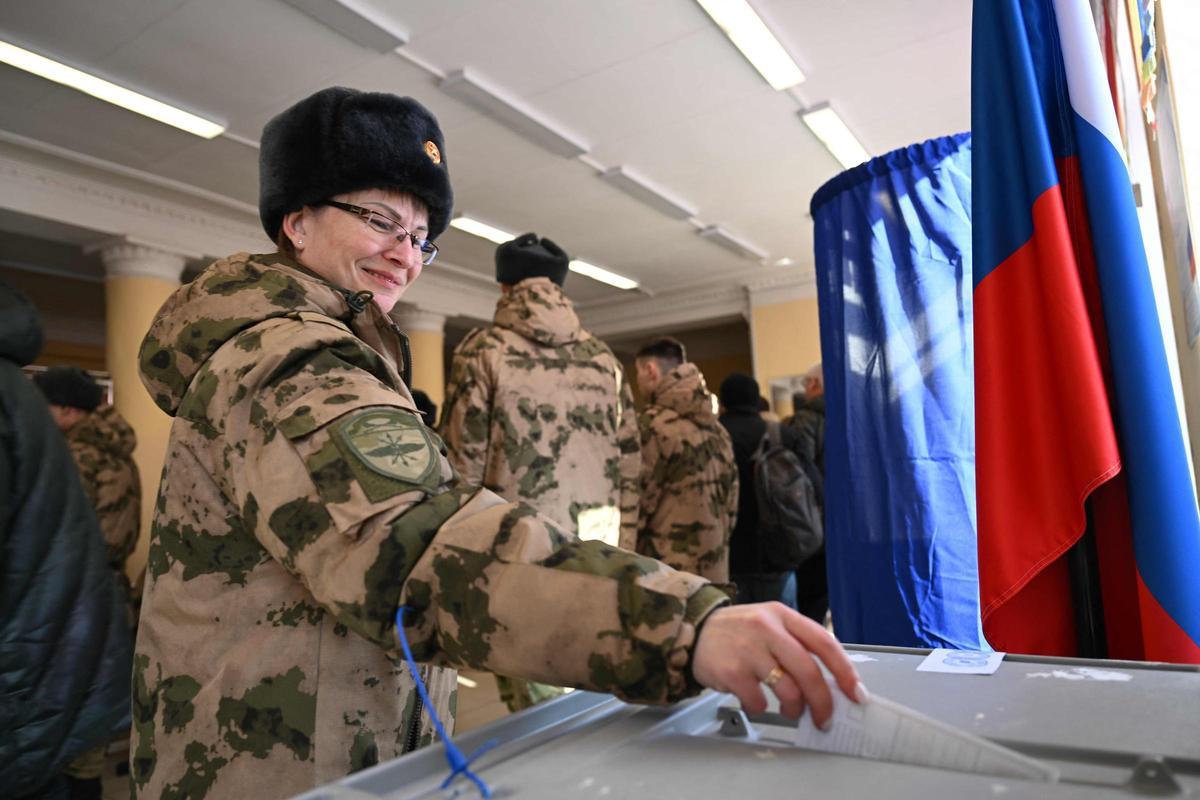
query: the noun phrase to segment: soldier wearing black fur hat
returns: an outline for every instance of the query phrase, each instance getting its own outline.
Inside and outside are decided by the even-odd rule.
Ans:
[[[109,563],[132,606],[132,590],[124,570],[126,561],[135,548],[140,532],[141,510],[141,486],[138,468],[132,456],[137,444],[134,429],[111,404],[105,403],[103,390],[85,370],[73,366],[56,366],[34,376],[34,381],[46,398],[52,418],[66,439],[89,499],[96,511],[106,543]]]
[[[856,690],[855,670],[829,634],[773,607],[725,609],[726,596],[700,579],[598,541],[579,541],[564,524],[458,477],[437,436],[422,423],[408,386],[408,347],[387,313],[433,259],[452,206],[445,142],[434,117],[413,99],[335,88],[319,92],[272,119],[262,136],[260,209],[264,227],[280,251],[266,255],[237,254],[214,263],[166,302],[141,346],[142,379],[160,407],[174,418],[153,525],[135,664],[131,773],[135,797],[286,797],[431,742],[434,733],[398,653],[397,610],[438,714],[449,718],[457,665],[604,691],[642,702],[671,702],[709,685],[738,691],[752,708],[766,705],[757,679],[768,679],[792,716],[806,699],[821,720],[830,713],[830,693],[806,648],[831,666],[848,694]],[[578,427],[613,424],[598,412],[573,420]]]
[[[562,287],[568,273],[570,257],[551,240],[529,232],[496,248],[495,274],[502,291],[491,327],[472,331],[454,351],[441,430],[451,463],[468,482],[480,484],[511,501],[523,501],[579,536],[636,550],[640,460],[637,419],[622,365],[608,346],[584,329]],[[558,688],[498,675],[499,694],[511,711],[520,710],[562,693]]]

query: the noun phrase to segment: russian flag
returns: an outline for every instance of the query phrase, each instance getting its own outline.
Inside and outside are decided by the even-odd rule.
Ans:
[[[1090,514],[1098,553],[1100,586],[1110,657],[1200,663],[1200,521],[1132,191],[1088,0],[979,0],[974,4],[972,72],[974,307],[976,391],[978,551],[983,628],[990,645],[1005,651],[1065,655],[1077,653],[1070,579],[1064,555],[1083,534]]]

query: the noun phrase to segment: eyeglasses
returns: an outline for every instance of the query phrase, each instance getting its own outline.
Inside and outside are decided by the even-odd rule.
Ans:
[[[318,204],[332,207],[343,210],[356,215],[366,224],[378,233],[393,236],[399,240],[406,238],[411,242],[412,246],[421,252],[422,264],[427,265],[434,260],[438,252],[438,246],[427,239],[419,237],[405,229],[401,224],[377,211],[359,206],[331,200],[325,200]]]

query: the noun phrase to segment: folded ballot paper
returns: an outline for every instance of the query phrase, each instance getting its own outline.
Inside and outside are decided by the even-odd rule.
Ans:
[[[1054,782],[1059,779],[1059,771],[1053,767],[950,725],[932,719],[910,708],[875,695],[865,704],[856,704],[848,699],[831,683],[834,700],[834,710],[829,731],[824,733],[815,727],[810,713],[801,718],[795,740],[796,745],[807,749],[900,763],[995,776]]]

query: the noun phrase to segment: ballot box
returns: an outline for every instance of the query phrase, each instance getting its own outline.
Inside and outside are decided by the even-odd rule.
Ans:
[[[1131,662],[1007,656],[993,675],[968,675],[917,671],[928,650],[852,646],[848,648],[870,692],[1052,767],[1058,778],[1050,781],[1008,777],[816,751],[795,746],[797,723],[770,712],[747,717],[732,696],[710,692],[670,707],[632,706],[605,695],[577,691],[454,739],[465,754],[494,739],[498,743],[473,765],[496,797],[546,800],[564,798],[661,798],[742,800],[752,798],[1033,798],[1200,797],[1200,667]],[[439,789],[449,772],[441,745],[436,745],[304,793],[303,800],[346,800],[480,797],[480,790],[461,777]]]

